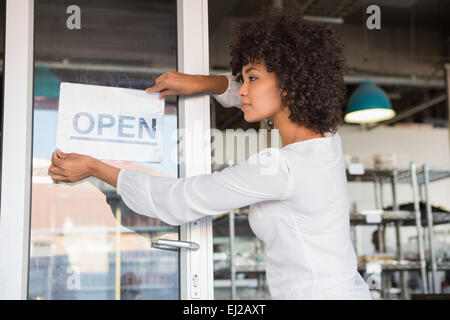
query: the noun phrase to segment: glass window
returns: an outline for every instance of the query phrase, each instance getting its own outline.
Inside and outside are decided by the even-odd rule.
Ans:
[[[77,1],[78,8],[69,8],[74,2],[63,0],[35,0],[35,44],[33,146],[33,169],[29,278],[29,299],[179,299],[179,253],[151,248],[150,241],[160,238],[179,240],[179,228],[168,225],[158,220],[134,213],[123,203],[113,187],[92,177],[76,184],[53,183],[48,173],[52,153],[55,149],[58,117],[60,83],[65,82],[137,89],[144,89],[152,85],[156,77],[165,72],[177,68],[177,15],[176,0],[162,0],[143,1],[133,0]],[[105,161],[117,167],[142,170],[158,175],[178,177],[178,164],[171,154],[177,146],[176,136],[178,113],[177,99],[168,97],[165,102],[163,141],[163,160],[158,163],[115,161]]]
[[[237,208],[231,213],[213,217],[214,284],[214,295],[216,299],[270,299],[265,272],[264,249],[264,243],[256,237],[250,227],[247,216],[250,207],[246,206],[242,208]],[[224,108],[212,98],[211,101],[212,105],[211,112],[213,116],[212,126],[223,133],[224,152],[229,151],[221,159],[215,155],[212,161],[212,171],[220,171],[239,162],[253,154],[250,150],[255,150],[255,146],[252,141],[258,141],[257,149],[262,150],[268,145],[267,134],[260,129],[267,128],[264,121],[250,123],[245,121],[242,112],[239,108]],[[256,14],[263,6],[268,4],[268,0],[238,1],[218,1],[208,0],[209,21],[210,74],[221,74],[230,71],[230,45],[233,31],[236,24],[245,19]],[[214,148],[220,146],[219,142]]]

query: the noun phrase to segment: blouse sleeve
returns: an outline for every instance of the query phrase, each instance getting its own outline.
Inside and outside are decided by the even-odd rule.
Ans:
[[[241,104],[241,99],[238,93],[238,91],[241,85],[236,79],[236,76],[233,76],[232,73],[225,73],[227,74],[222,74],[227,77],[228,81],[228,85],[227,90],[223,93],[219,95],[212,95],[222,106],[227,108],[230,107],[235,107],[240,108]]]
[[[281,154],[280,149],[267,148],[238,165],[206,175],[200,175],[182,178],[155,176],[143,171],[124,169],[120,171],[117,184],[117,192],[128,207],[136,213],[159,219],[170,225],[180,225],[207,216],[221,214],[232,210],[259,202],[270,200],[284,200],[288,198],[291,192],[293,181],[288,164]]]

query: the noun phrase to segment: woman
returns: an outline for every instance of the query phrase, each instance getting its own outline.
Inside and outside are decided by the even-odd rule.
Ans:
[[[114,186],[126,205],[137,213],[158,218],[169,224],[178,225],[210,215],[220,214],[233,209],[250,205],[249,221],[253,231],[265,244],[267,278],[272,299],[370,299],[368,287],[357,271],[356,257],[349,235],[349,203],[341,142],[336,130],[341,120],[341,107],[344,101],[345,87],[343,80],[344,62],[332,32],[323,26],[304,24],[298,11],[271,10],[238,26],[231,52],[232,74],[213,76],[188,75],[171,71],[158,78],[154,87],[147,89],[148,92],[160,92],[160,97],[169,95],[203,93],[212,94],[225,107],[240,105],[246,121],[253,122],[265,119],[279,130],[283,145],[281,149],[268,148],[240,164],[209,175],[195,176],[181,179],[153,176],[144,172],[115,168],[89,156],[54,152],[50,169],[53,180],[74,182],[89,176],[94,176]]]

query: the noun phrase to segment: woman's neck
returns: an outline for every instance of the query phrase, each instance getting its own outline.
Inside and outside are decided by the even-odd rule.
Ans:
[[[319,134],[310,129],[306,128],[305,126],[301,126],[294,122],[289,119],[288,117],[279,115],[274,117],[271,120],[275,128],[279,130],[282,142],[283,147],[292,143],[299,142],[311,139],[318,138],[323,138],[324,136],[323,134]]]

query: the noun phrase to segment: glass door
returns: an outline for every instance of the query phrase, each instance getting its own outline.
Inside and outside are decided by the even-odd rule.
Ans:
[[[72,1],[50,0],[36,0],[34,7],[35,32],[34,61],[33,156],[32,165],[31,224],[28,299],[179,299],[179,252],[152,248],[149,243],[159,238],[179,240],[179,228],[167,225],[159,220],[136,214],[126,207],[113,187],[96,179],[91,178],[76,184],[53,183],[47,172],[56,143],[61,83],[79,84],[143,90],[151,86],[160,74],[177,68],[177,12],[176,1],[139,1],[135,0],[79,1],[74,6]],[[162,161],[156,162],[105,161],[116,167],[141,170],[157,175],[178,177],[178,159],[171,154],[177,150],[178,103],[176,97],[166,98],[163,119]],[[122,148],[120,143],[110,142],[110,148]],[[86,141],[85,144],[101,144],[95,141]],[[86,111],[81,104],[78,110]]]
[[[12,43],[10,51],[17,54],[4,59],[13,66],[22,66],[17,73],[7,73],[5,80],[10,89],[5,105],[5,122],[10,124],[4,138],[10,145],[3,147],[4,159],[2,166],[24,175],[15,181],[12,174],[3,179],[2,188],[9,187],[10,192],[1,194],[3,218],[0,222],[0,260],[11,256],[11,261],[0,266],[0,297],[18,299],[212,299],[212,239],[211,218],[206,218],[178,227],[167,225],[161,221],[134,213],[122,201],[112,186],[91,177],[77,183],[53,183],[48,173],[52,153],[57,146],[58,115],[61,111],[61,84],[83,85],[142,90],[152,85],[158,76],[170,70],[208,74],[207,0],[189,0],[189,8],[183,0],[118,0],[88,1],[48,0],[7,0],[7,21],[18,21],[14,33],[7,25],[6,44],[8,48],[8,34],[24,33],[23,41]],[[163,176],[182,177],[210,172],[210,153],[208,144],[179,137],[179,128],[189,137],[195,123],[209,139],[209,97],[166,97],[163,118],[161,158],[151,162],[116,160],[103,160],[117,167],[136,169]],[[163,250],[151,245],[162,239],[195,242],[201,248],[194,252],[184,249]],[[183,159],[195,154],[193,163],[186,163]],[[14,129],[24,131],[17,138],[13,133]],[[121,149],[120,143],[111,143],[111,148]],[[9,247],[5,241],[10,241],[15,244]],[[144,133],[149,130],[138,125]],[[197,37],[200,30],[204,37]]]

